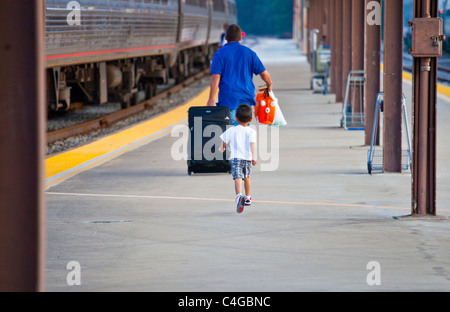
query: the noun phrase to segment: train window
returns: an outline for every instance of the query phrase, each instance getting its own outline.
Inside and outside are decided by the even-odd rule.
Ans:
[[[198,0],[186,0],[186,4],[192,5],[194,6],[198,6]]]
[[[236,5],[235,3],[229,2],[229,14],[235,15],[237,14],[237,10]]]
[[[168,0],[161,0],[161,4],[164,5],[168,5]]]
[[[221,12],[225,12],[225,7],[224,0],[213,0],[213,10],[216,11]]]
[[[207,5],[207,0],[186,0],[186,4],[200,7],[206,7]]]

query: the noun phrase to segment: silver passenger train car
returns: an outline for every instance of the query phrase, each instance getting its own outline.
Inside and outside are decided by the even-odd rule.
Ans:
[[[157,84],[167,84],[169,77],[181,81],[192,74],[193,68],[208,68],[222,33],[224,24],[236,23],[237,17],[235,0],[80,0],[76,1],[64,0],[46,0],[46,54],[48,106],[50,111],[63,110],[68,109],[72,101],[80,101],[101,104],[109,102],[120,102],[124,108],[155,95]]]

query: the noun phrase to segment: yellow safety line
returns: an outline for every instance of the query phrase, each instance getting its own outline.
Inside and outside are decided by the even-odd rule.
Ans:
[[[196,97],[185,104],[161,115],[115,134],[103,138],[88,144],[46,159],[46,180],[58,175],[60,175],[50,182],[46,181],[46,188],[56,184],[74,175],[105,162],[130,150],[148,143],[169,133],[170,133],[170,127],[181,122],[187,118],[187,111],[192,106],[204,106],[209,96],[209,87]],[[72,169],[84,164],[90,163],[82,168],[75,170]]]

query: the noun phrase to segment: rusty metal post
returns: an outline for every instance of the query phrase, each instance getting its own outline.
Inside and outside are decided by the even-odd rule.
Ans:
[[[306,49],[305,54],[306,52],[307,59],[309,63],[311,63],[310,46],[310,36],[311,24],[313,19],[311,9],[311,2],[310,0],[306,6],[305,5],[306,15],[306,35],[305,40],[306,40],[304,45]]]
[[[383,166],[384,172],[392,172],[401,173],[402,135],[402,81],[403,37],[403,0],[396,0],[394,1],[385,1],[385,20],[384,43],[384,132]]]
[[[330,48],[331,53],[330,60],[330,67],[329,71],[330,81],[330,92],[335,94],[336,90],[336,54],[335,50],[336,40],[335,41],[336,33],[335,27],[336,23],[335,19],[336,1],[334,0],[329,0],[329,26]]]
[[[364,98],[366,107],[365,112],[365,145],[370,145],[371,142],[374,118],[374,114],[376,106],[376,97],[380,90],[380,67],[381,33],[381,6],[381,0],[365,0],[365,14],[366,18],[365,29],[365,56],[364,67],[366,78]],[[375,145],[379,145],[379,135],[380,131],[377,131],[374,143]],[[379,119],[378,121],[378,130],[379,128]]]
[[[342,84],[343,86],[342,79],[342,70],[343,72],[342,62],[343,52],[342,54],[343,44],[342,40],[343,32],[343,0],[335,0],[336,4],[335,11],[335,45],[334,49],[336,66],[335,71],[335,88],[336,102],[343,102]]]
[[[0,89],[0,144],[2,148],[0,156],[0,291],[44,291],[45,250],[44,158],[45,152],[46,95],[44,59],[45,55],[44,36],[44,24],[45,16],[44,0],[32,0],[28,1],[2,1],[0,13]]]
[[[323,28],[324,44],[325,46],[329,46],[330,45],[330,41],[329,32],[330,32],[329,21],[330,14],[329,13],[329,2],[332,0],[323,0],[322,9],[322,16]]]
[[[365,1],[363,0],[352,0],[352,39],[351,43],[352,49],[352,63],[351,70],[364,70],[364,33],[365,11],[364,7]],[[352,112],[357,114],[364,113],[364,103],[363,99],[364,93],[364,88],[353,86],[351,91],[352,97]]]
[[[342,81],[342,91],[343,97],[345,97],[347,82],[348,75],[351,69],[352,65],[352,0],[342,0],[342,73],[341,77]]]
[[[417,215],[421,216],[430,215],[436,215],[436,109],[437,87],[437,57],[414,57],[413,78],[413,92],[414,96],[413,115],[413,157],[412,180],[412,215]],[[414,17],[423,18],[437,17],[438,7],[438,0],[415,0],[414,5]]]
[[[323,45],[327,45],[327,41],[328,31],[326,24],[327,9],[327,5],[328,0],[319,0],[318,18],[320,25],[320,29],[319,27],[320,33],[320,43]]]
[[[299,27],[299,36],[301,44],[302,50],[303,52],[304,50],[303,48],[305,39],[304,36],[304,14],[305,10],[304,5],[304,0],[297,0],[298,2],[299,21],[298,19]]]

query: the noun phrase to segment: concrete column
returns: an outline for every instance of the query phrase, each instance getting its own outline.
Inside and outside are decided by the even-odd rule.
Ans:
[[[45,253],[45,215],[44,192],[44,170],[46,115],[46,93],[44,59],[45,55],[44,36],[44,25],[45,15],[44,0],[31,0],[29,1],[2,1],[0,12],[0,97],[1,112],[0,117],[0,140],[2,149],[0,156],[0,291],[17,292],[44,291]]]

